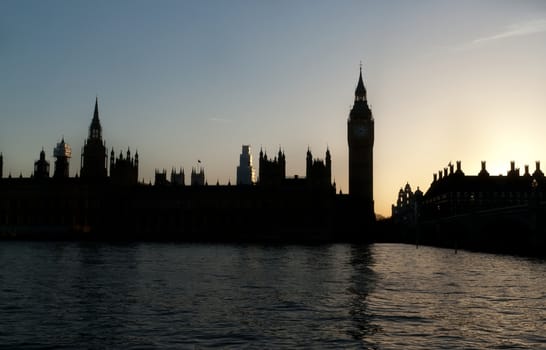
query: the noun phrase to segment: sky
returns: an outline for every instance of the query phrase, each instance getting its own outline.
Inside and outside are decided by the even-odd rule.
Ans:
[[[376,213],[389,217],[399,189],[407,183],[426,192],[435,172],[459,160],[466,175],[476,175],[483,160],[492,175],[506,174],[511,160],[521,169],[528,163],[532,172],[538,159],[546,164],[546,1],[401,1],[243,0],[75,1],[1,0],[0,5],[0,150],[4,157],[4,175],[29,177],[43,147],[47,159],[53,164],[53,148],[62,138],[73,147],[70,175],[79,174],[81,148],[87,136],[96,96],[107,149],[139,151],[139,179],[146,182],[153,181],[155,169],[184,168],[188,180],[192,166],[203,166],[208,184],[236,182],[236,170],[243,145],[250,145],[256,168],[260,149],[273,156],[281,147],[286,156],[287,176],[305,176],[305,158],[308,147],[315,158],[323,159],[328,148],[332,155],[332,175],[338,191],[348,192],[347,119],[354,100],[360,62],[375,123],[374,166],[374,196]]]

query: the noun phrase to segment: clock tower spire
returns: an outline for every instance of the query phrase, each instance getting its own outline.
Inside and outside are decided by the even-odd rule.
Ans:
[[[348,145],[349,153],[349,195],[352,199],[360,212],[367,220],[371,221],[375,220],[373,194],[373,155],[374,133],[374,121],[372,113],[367,101],[367,95],[362,76],[362,66],[361,64],[359,77],[355,93],[355,97],[354,104],[350,112],[347,124]]]
[[[93,117],[89,129],[89,134],[81,153],[81,170],[80,174],[83,181],[96,181],[105,179],[107,176],[107,153],[105,145],[102,138],[102,127],[99,119],[98,102],[98,96],[95,102]]]

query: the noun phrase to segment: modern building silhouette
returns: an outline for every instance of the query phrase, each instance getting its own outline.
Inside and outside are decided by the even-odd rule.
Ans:
[[[242,145],[242,151],[239,158],[239,164],[237,167],[237,185],[251,185],[256,182],[256,178],[252,155],[250,149],[250,145]]]
[[[65,179],[69,177],[69,161],[72,155],[72,151],[70,145],[66,143],[63,136],[62,141],[58,143],[54,149],[55,165],[54,173],[53,177],[56,179]]]

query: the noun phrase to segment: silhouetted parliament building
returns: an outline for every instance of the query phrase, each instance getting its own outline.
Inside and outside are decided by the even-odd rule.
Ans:
[[[315,159],[308,148],[306,158],[306,177],[286,177],[286,158],[282,149],[272,156],[260,149],[257,180],[249,145],[243,145],[237,172],[237,184],[207,184],[203,167],[191,169],[190,183],[186,184],[184,169],[172,170],[169,178],[166,170],[156,170],[154,184],[138,183],[139,153],[109,151],[103,139],[97,98],[87,138],[82,149],[79,176],[69,178],[71,147],[63,138],[52,151],[55,158],[52,177],[49,161],[43,148],[35,164],[32,177],[3,176],[3,157],[0,153],[0,237],[7,238],[19,237],[42,238],[58,237],[80,239],[141,239],[246,241],[251,240],[308,241],[369,241],[375,221],[373,194],[373,163],[374,121],[366,96],[366,91],[360,70],[353,106],[347,121],[347,129],[349,160],[349,194],[336,193],[336,187],[332,180],[330,151],[326,150],[325,159]]]

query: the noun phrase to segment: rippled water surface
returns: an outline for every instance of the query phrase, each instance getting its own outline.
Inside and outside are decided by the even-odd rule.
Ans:
[[[383,244],[367,246],[342,245],[290,246],[169,244],[121,244],[30,242],[0,242],[0,347],[30,349],[177,348],[313,348],[426,349],[546,349],[546,262],[541,260],[421,247]]]

